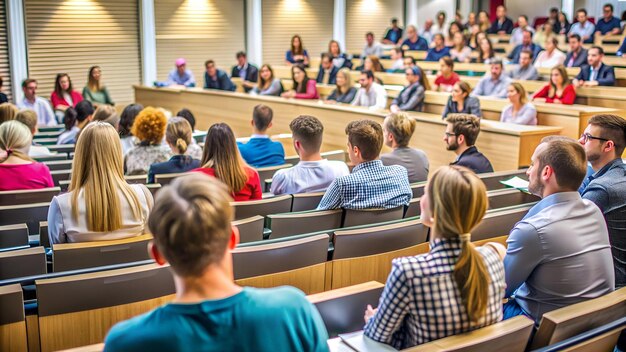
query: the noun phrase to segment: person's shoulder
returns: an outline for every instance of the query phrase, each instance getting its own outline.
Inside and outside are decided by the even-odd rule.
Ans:
[[[304,293],[300,290],[294,287],[288,286],[278,286],[280,287],[261,289],[263,288],[253,288],[249,287],[245,288],[247,294],[250,300],[256,302],[256,305],[268,309],[287,310],[300,308],[305,305],[309,305]]]
[[[152,311],[119,323],[113,326],[105,338],[105,351],[120,351],[147,350],[146,346],[158,346],[162,343],[167,343],[169,339],[168,330],[162,328],[165,321],[158,319],[158,315],[163,308],[158,308]]]

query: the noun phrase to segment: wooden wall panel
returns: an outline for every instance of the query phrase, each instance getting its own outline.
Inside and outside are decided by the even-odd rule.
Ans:
[[[395,17],[399,20],[399,25],[403,28],[404,0],[346,0],[346,50],[351,53],[356,52],[360,53],[365,43],[365,34],[370,31],[374,33],[376,41],[380,41],[383,38],[385,30],[389,27],[391,18]]]
[[[28,55],[29,76],[39,81],[39,95],[49,98],[54,86],[54,80],[57,73],[69,73],[75,90],[81,91],[86,84],[89,67],[93,65],[102,66],[102,81],[108,88],[113,100],[119,105],[126,104],[134,101],[132,85],[141,82],[139,21],[138,1],[118,0],[66,0],[60,1],[38,0],[24,0]]]
[[[168,74],[174,67],[174,61],[181,56],[187,60],[187,68],[192,70],[199,86],[203,85],[204,62],[209,59],[215,60],[217,65],[230,75],[230,68],[236,64],[235,53],[245,49],[245,23],[244,0],[157,0],[155,4],[156,37],[157,53],[157,76],[159,80],[165,81]]]
[[[328,42],[332,39],[333,29],[333,14],[334,4],[333,0],[264,0],[262,6],[262,22],[263,32],[262,37],[263,57],[264,63],[275,65],[284,65],[286,51],[290,49],[290,39],[295,34],[299,34],[302,38],[304,46],[311,58],[318,58],[321,53],[327,50]]]
[[[7,23],[6,8],[6,4],[5,0],[0,0],[0,77],[3,79],[2,90],[3,93],[7,94],[9,101],[12,101],[11,86],[11,80],[9,60],[8,39]]]

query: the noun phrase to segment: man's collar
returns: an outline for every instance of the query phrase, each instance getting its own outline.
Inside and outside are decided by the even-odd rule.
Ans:
[[[265,134],[252,134],[250,138],[252,139],[253,138],[258,138],[269,139],[270,137],[269,135]]]
[[[241,66],[237,66],[237,69],[241,70],[243,69],[247,69],[248,65],[247,61],[246,63],[243,67]]]
[[[622,161],[621,157],[617,157],[606,164],[602,167],[596,172],[592,175],[591,176],[591,180],[596,179],[602,176],[610,169],[615,165],[619,165],[623,164],[623,159]]]

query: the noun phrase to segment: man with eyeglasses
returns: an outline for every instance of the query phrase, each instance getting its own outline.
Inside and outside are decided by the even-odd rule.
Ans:
[[[483,173],[494,172],[493,168],[490,162],[483,154],[479,152],[475,145],[476,140],[480,131],[480,118],[469,114],[449,114],[446,120],[447,124],[443,139],[447,146],[447,150],[454,151],[457,156],[456,160],[450,165],[458,165],[467,167],[478,174]]]
[[[601,209],[607,224],[611,245],[615,270],[616,288],[626,286],[626,166],[621,158],[626,146],[626,121],[619,116],[607,114],[593,116],[579,141],[585,150],[587,160],[593,170],[593,174],[586,177],[579,191],[583,198],[593,202]]]
[[[417,66],[405,69],[406,78],[409,84],[408,86],[404,87],[397,97],[393,101],[390,107],[391,113],[396,113],[400,111],[421,111],[422,109],[425,96],[425,87],[420,82],[421,71]]]

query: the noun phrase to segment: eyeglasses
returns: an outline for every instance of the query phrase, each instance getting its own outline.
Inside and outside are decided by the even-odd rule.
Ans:
[[[445,132],[444,134],[446,138],[455,137],[458,135],[454,133]]]
[[[583,133],[581,136],[581,140],[582,139],[584,143],[586,143],[591,139],[599,140],[604,141],[609,141],[609,139],[593,136],[591,134],[587,133]]]

